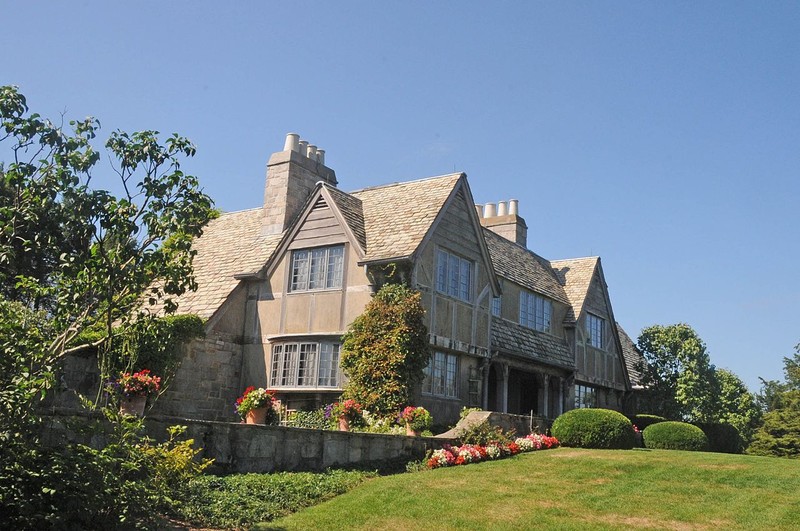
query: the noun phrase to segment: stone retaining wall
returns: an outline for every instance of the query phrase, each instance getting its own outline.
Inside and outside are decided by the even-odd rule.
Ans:
[[[220,473],[264,473],[278,471],[323,471],[328,468],[351,468],[358,467],[381,468],[424,458],[426,452],[456,442],[447,438],[418,437],[294,428],[196,420],[159,416],[146,417],[147,434],[161,442],[167,438],[167,428],[176,424],[187,426],[186,438],[194,438],[196,447],[203,447],[202,457],[215,459],[213,470]],[[67,441],[102,447],[106,442],[104,436],[95,434],[91,439],[65,427],[67,419],[88,423],[88,416],[50,416],[51,423],[43,438],[45,445],[60,445]]]

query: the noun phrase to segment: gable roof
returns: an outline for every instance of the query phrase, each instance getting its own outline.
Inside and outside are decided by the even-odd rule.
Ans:
[[[568,313],[565,321],[575,321],[580,317],[587,294],[600,257],[587,257],[583,258],[550,261],[550,265],[563,288],[572,306],[572,313]]]
[[[323,183],[323,188],[327,191],[330,198],[335,204],[342,216],[345,222],[349,227],[362,250],[366,250],[367,244],[366,233],[364,223],[364,216],[362,202],[359,198],[341,191],[334,187]]]
[[[367,188],[348,194],[361,201],[366,239],[366,255],[363,262],[380,261],[410,257],[422,242],[463,173],[455,173],[419,180]]]
[[[196,252],[193,262],[194,275],[197,283],[197,291],[187,292],[176,299],[179,305],[179,313],[193,313],[205,318],[210,318],[226,299],[239,282],[234,276],[244,270],[257,270],[272,253],[281,239],[281,234],[262,236],[263,210],[259,208],[223,214],[213,220],[204,228],[202,236],[193,242],[193,248]]]
[[[619,324],[620,323],[616,323],[618,333],[624,359],[630,382],[632,386],[642,386],[642,374],[639,368],[641,363],[644,363],[644,357],[632,340]]]
[[[495,271],[498,275],[524,287],[534,290],[554,300],[570,305],[571,301],[567,296],[563,287],[548,261],[525,248],[498,235],[489,229],[484,227],[483,232]]]

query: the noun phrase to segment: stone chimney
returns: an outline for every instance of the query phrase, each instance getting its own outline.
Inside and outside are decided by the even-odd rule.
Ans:
[[[295,132],[286,135],[284,150],[273,154],[268,161],[263,210],[264,214],[262,230],[263,234],[279,234],[289,225],[298,214],[318,182],[322,181],[334,186],[338,184],[333,170],[324,165],[325,151],[303,140]]]
[[[527,248],[527,226],[525,220],[518,215],[518,200],[513,199],[508,201],[501,201],[496,204],[492,203],[488,203],[485,205],[475,205],[480,219],[481,225],[501,236],[522,246]]]

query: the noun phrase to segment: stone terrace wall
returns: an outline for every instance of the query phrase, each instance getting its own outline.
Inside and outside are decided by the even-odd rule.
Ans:
[[[150,412],[154,415],[159,415],[217,421],[230,421],[236,418],[233,407],[235,401],[242,391],[240,387],[242,359],[242,346],[222,334],[209,333],[205,339],[192,341],[188,344],[180,347],[181,363],[167,390],[156,402]]]
[[[176,424],[188,426],[185,437],[194,439],[196,447],[203,447],[202,457],[216,460],[211,470],[220,473],[265,473],[279,471],[323,471],[328,468],[347,468],[356,467],[383,468],[393,463],[406,462],[424,458],[427,451],[456,442],[450,439],[333,431],[193,420],[159,416],[145,418],[147,434],[159,441],[167,440],[167,428]],[[88,415],[77,416],[66,412],[63,416],[56,414],[49,417],[48,428],[42,433],[42,443],[48,446],[59,446],[69,442],[77,442],[100,448],[106,444],[106,437],[101,433],[90,436],[66,428],[67,422],[85,423],[91,420]]]
[[[165,439],[167,427],[176,424],[187,425],[187,435],[204,449],[202,456],[215,459],[215,468],[222,472],[236,473],[286,471],[323,471],[328,468],[342,468],[362,466],[384,466],[389,462],[418,460],[424,458],[427,450],[440,448],[453,440],[446,439],[308,429],[188,420],[162,417],[147,419],[148,433],[156,439]]]

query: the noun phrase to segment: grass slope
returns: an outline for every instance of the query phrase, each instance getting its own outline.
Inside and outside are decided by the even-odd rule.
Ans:
[[[543,526],[558,529],[616,529],[632,527],[666,529],[797,529],[800,525],[800,461],[724,454],[659,450],[590,450],[562,448],[525,454],[507,460],[371,479],[340,497],[268,524],[262,524],[255,529],[521,529]]]

